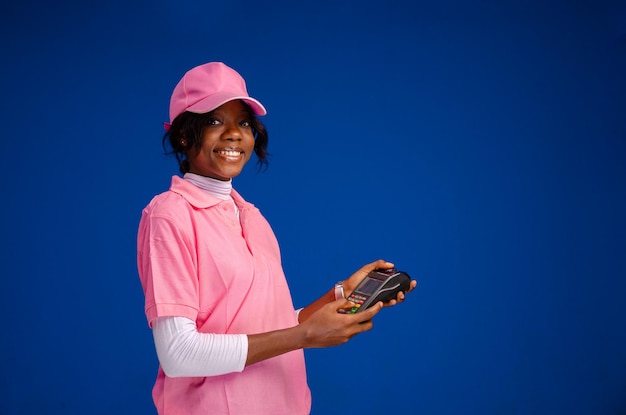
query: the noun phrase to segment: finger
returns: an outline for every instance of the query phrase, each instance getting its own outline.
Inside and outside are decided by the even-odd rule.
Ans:
[[[361,267],[360,271],[367,274],[368,273],[374,270],[379,269],[386,269],[393,268],[394,264],[390,262],[380,259],[379,260],[372,262]]]
[[[383,302],[377,302],[376,304],[365,310],[361,312],[354,314],[355,317],[357,317],[357,322],[362,323],[370,320],[377,314],[378,314],[383,306]]]
[[[373,262],[367,265],[370,266],[368,272],[377,269],[389,269],[394,267],[394,264],[385,260],[381,259],[378,260]]]
[[[336,311],[342,309],[349,309],[355,306],[355,303],[352,302],[345,299],[339,299],[327,304],[327,306],[331,308]]]
[[[359,324],[358,325],[358,332],[361,333],[372,330],[373,326],[373,320],[369,319],[371,320],[368,320]]]
[[[397,304],[397,300],[393,299],[383,304],[383,307],[389,307],[393,306]]]

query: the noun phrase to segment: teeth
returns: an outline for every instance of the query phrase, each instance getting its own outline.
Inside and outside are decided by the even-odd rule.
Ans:
[[[219,153],[223,155],[225,155],[231,157],[235,157],[240,155],[242,153],[239,151],[235,151],[229,150],[231,151],[220,151]]]

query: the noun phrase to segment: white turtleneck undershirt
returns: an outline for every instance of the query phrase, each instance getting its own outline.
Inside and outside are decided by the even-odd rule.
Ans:
[[[232,189],[232,179],[225,181],[215,179],[191,173],[186,173],[183,178],[212,195],[223,200],[229,200],[232,202],[238,217],[239,215],[239,210],[231,195]]]

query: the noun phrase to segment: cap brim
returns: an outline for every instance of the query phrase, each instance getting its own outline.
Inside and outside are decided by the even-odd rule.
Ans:
[[[267,114],[265,107],[256,99],[246,96],[241,96],[226,92],[221,92],[223,93],[214,94],[186,108],[186,111],[197,113],[206,113],[214,110],[225,103],[235,100],[242,100],[248,104],[256,116],[263,116]]]

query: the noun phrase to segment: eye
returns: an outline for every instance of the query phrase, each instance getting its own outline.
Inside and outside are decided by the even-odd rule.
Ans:
[[[208,121],[208,125],[212,126],[219,125],[220,123],[219,119],[213,118]]]
[[[247,128],[251,127],[251,122],[249,120],[245,120],[240,123],[240,124],[242,127],[246,127]]]

